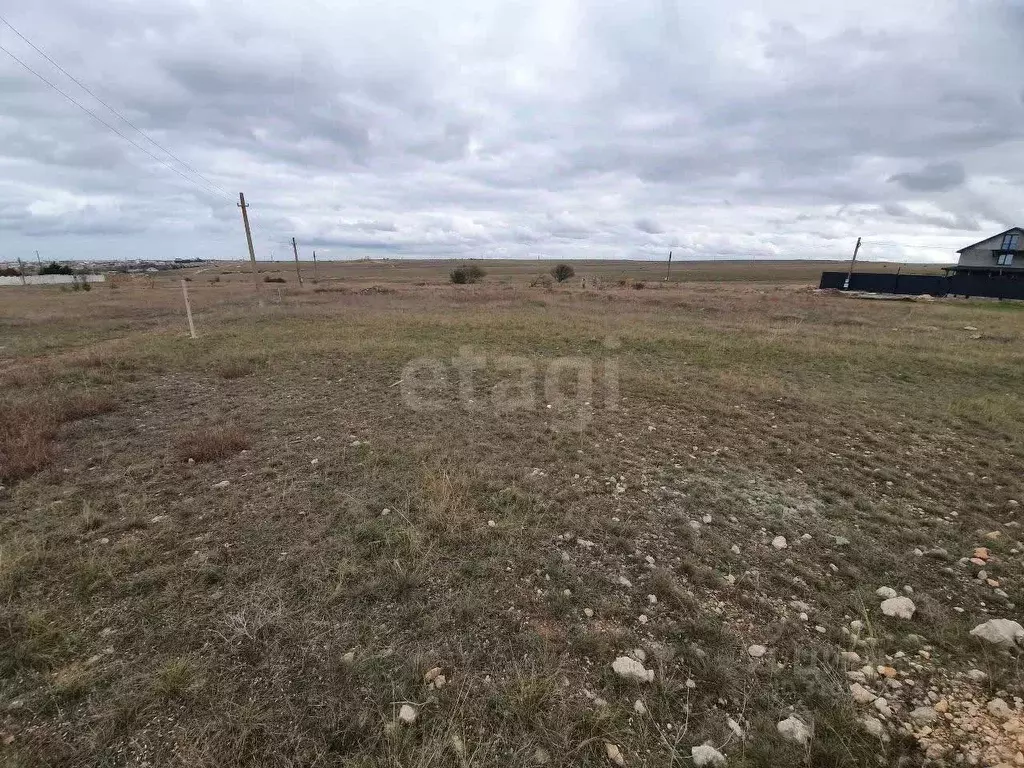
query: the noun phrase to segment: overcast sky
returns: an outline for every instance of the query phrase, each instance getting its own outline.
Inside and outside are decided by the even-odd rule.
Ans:
[[[701,3],[666,0],[259,0],[243,3],[166,0],[52,0],[4,10],[8,22],[150,136],[227,193],[213,192],[77,87],[7,27],[0,25],[0,44],[126,135],[197,182],[192,184],[110,132],[0,51],[0,261],[41,252],[45,258],[246,257],[236,193],[247,193],[258,258],[283,257],[290,236],[326,257],[379,256],[662,258],[672,248],[676,258],[846,258],[858,234],[868,241],[863,257],[953,262],[952,250],[1024,221],[1024,2],[771,0]]]

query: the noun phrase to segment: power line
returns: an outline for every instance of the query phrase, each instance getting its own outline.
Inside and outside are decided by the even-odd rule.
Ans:
[[[180,176],[188,182],[205,192],[216,195],[220,193],[202,186],[196,181],[130,138],[99,116],[94,112],[80,103],[30,66],[1,44],[0,49],[29,72],[65,98],[118,136],[162,165]]]
[[[0,21],[13,31],[17,36],[48,61],[52,65],[126,124],[136,131],[153,145],[165,153],[211,187],[228,196],[227,192],[216,184],[205,177],[193,167],[156,141],[145,132],[130,121],[120,112],[100,97],[80,80],[66,70],[61,65],[24,35],[0,14]]]

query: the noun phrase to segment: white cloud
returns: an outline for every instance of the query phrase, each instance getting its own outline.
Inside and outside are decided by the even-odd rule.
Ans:
[[[11,22],[161,143],[232,195],[246,191],[261,258],[294,236],[323,256],[349,256],[367,250],[406,256],[661,257],[671,247],[679,257],[845,257],[856,236],[897,245],[866,246],[865,257],[952,260],[954,248],[1015,223],[1024,179],[1016,127],[1024,116],[1024,12],[1008,0],[969,5],[952,0],[902,4],[871,0],[848,7],[800,0],[726,2],[708,7],[666,0],[614,3],[577,0],[486,0],[470,5],[440,2],[270,2],[251,7],[173,0],[107,5],[61,0],[45,11],[27,5],[10,15]],[[245,245],[233,200],[204,193],[105,130],[8,59],[0,67],[6,114],[0,119],[0,260],[40,247],[55,257],[119,255],[245,257]],[[124,132],[133,132],[63,77],[13,34],[0,26],[1,43]]]

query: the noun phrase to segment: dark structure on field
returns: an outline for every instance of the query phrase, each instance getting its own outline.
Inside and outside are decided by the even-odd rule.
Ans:
[[[866,273],[826,272],[822,274],[820,288],[912,295],[983,297],[1006,299],[1024,299],[1024,228],[1014,227],[958,251],[959,257],[957,265],[943,268],[945,275],[906,275],[886,273]]]

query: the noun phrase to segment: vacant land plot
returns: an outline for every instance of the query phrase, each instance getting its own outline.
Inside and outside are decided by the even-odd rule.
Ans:
[[[1024,495],[1024,312],[1019,305],[956,301],[859,301],[787,281],[650,284],[642,292],[580,269],[571,287],[529,287],[529,276],[489,276],[474,286],[445,285],[448,264],[394,281],[390,264],[347,280],[346,268],[320,266],[320,282],[262,284],[263,308],[256,308],[249,276],[230,268],[193,272],[190,286],[199,339],[188,339],[176,278],[133,278],[77,293],[45,288],[4,290],[0,315],[0,763],[17,766],[300,766],[681,765],[834,766],[1021,761],[1021,670],[1013,635],[1001,646],[969,634],[982,621],[1018,618],[1024,601],[1018,502]]]

